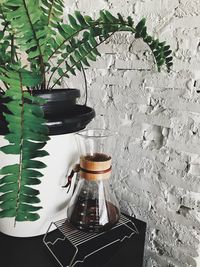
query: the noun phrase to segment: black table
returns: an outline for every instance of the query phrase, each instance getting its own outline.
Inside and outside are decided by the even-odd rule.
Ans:
[[[3,267],[58,267],[60,266],[53,256],[51,254],[43,242],[43,236],[40,236],[28,238],[21,238],[11,237],[0,233],[0,251],[1,249],[0,258],[0,266]],[[124,240],[120,245],[112,250],[108,250],[103,253],[99,258],[94,255],[86,261],[80,266],[87,267],[94,267],[98,266],[105,267],[142,267],[143,259],[144,248],[146,227],[146,223],[131,217],[129,217],[134,223],[138,230],[139,234],[135,234],[129,239]],[[54,230],[54,231],[48,235],[53,235],[59,230]],[[63,249],[62,253],[67,253],[67,251]]]

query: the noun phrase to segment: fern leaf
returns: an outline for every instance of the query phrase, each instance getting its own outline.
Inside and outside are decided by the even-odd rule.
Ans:
[[[16,33],[16,41],[21,49],[27,52],[28,58],[32,63],[31,66],[32,68],[34,65],[34,70],[37,69],[43,76],[42,85],[45,88],[45,77],[43,74],[45,73],[45,65],[44,52],[46,45],[46,38],[47,34],[45,30],[45,27],[43,23],[44,17],[42,10],[40,6],[40,0],[34,0],[30,1],[26,0],[19,0],[14,2],[11,0],[7,0],[5,4],[6,10],[6,17],[9,22]]]
[[[52,28],[56,28],[59,21],[60,23],[62,20],[64,5],[62,0],[41,0],[42,4],[43,11],[45,15],[46,19],[46,25],[52,27]]]
[[[23,86],[26,85],[26,80],[31,78],[31,83],[35,86],[37,85],[39,80],[38,75],[17,67],[16,70],[5,70],[4,74],[6,75],[7,81],[10,86],[9,90],[5,92],[5,97],[10,97],[10,92],[18,90],[17,98],[13,98],[10,102],[7,103],[7,107],[13,114],[6,115],[6,119],[9,123],[9,129],[10,133],[4,137],[11,143],[8,145],[0,148],[6,154],[19,154],[19,159],[18,163],[3,167],[0,171],[0,175],[3,176],[0,180],[0,192],[3,193],[0,197],[0,218],[7,217],[14,217],[16,221],[28,220],[33,221],[39,218],[39,214],[35,213],[42,208],[34,205],[41,201],[36,197],[40,192],[32,187],[41,183],[41,178],[43,175],[38,169],[43,169],[46,165],[37,160],[32,160],[33,158],[47,155],[48,153],[41,149],[45,146],[47,138],[44,138],[48,132],[47,128],[44,124],[40,124],[41,121],[44,122],[43,113],[38,103],[44,102],[37,97],[34,103],[34,97],[29,97],[23,90]],[[15,76],[15,84],[13,87],[12,80]],[[39,123],[35,123],[36,117],[39,119]]]
[[[105,17],[106,15],[107,20],[111,22],[111,23],[115,23],[113,22],[118,23],[119,22],[118,18],[115,18],[109,11],[105,10],[104,13]]]
[[[68,15],[69,21],[71,25],[74,30],[79,31],[82,29],[82,26],[78,24],[78,23],[74,17],[70,14]]]
[[[89,25],[83,16],[79,11],[75,11],[75,15],[77,19],[80,24],[81,25],[87,28]]]

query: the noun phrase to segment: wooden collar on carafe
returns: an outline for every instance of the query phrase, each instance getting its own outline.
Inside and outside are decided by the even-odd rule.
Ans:
[[[87,155],[85,156],[81,156],[80,159],[80,176],[88,180],[100,180],[109,179],[109,178],[111,174],[111,157],[101,153],[97,153],[92,156]]]

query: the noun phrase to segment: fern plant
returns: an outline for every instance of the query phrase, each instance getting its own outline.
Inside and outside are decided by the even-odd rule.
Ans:
[[[7,105],[12,114],[5,114],[5,117],[9,123],[9,133],[4,137],[10,144],[1,148],[1,151],[7,154],[19,154],[19,161],[15,164],[3,167],[0,172],[3,176],[0,181],[0,192],[5,194],[0,196],[1,217],[10,217],[14,216],[16,221],[21,221],[28,220],[32,221],[38,219],[38,213],[33,213],[42,207],[31,205],[39,202],[39,198],[35,197],[39,194],[39,191],[30,187],[32,185],[37,185],[41,182],[38,178],[44,176],[39,171],[34,170],[45,167],[44,163],[32,159],[39,157],[47,156],[47,151],[41,150],[45,145],[48,138],[47,134],[48,130],[44,123],[43,115],[38,105],[42,102],[41,98],[33,97],[27,92],[23,91],[23,86],[33,86],[38,83],[38,75],[35,76],[30,72],[18,66],[11,66],[11,70],[7,71],[3,69],[0,71],[6,75],[1,77],[2,81],[6,82],[9,86],[9,90],[7,90],[5,95],[11,99]]]
[[[36,204],[40,202],[39,191],[32,187],[40,183],[43,175],[37,170],[45,167],[44,163],[33,158],[46,156],[47,152],[43,148],[48,140],[48,129],[45,125],[45,121],[41,106],[44,100],[33,95],[33,91],[46,90],[51,90],[60,85],[61,80],[82,70],[83,66],[89,67],[91,61],[96,61],[101,54],[98,50],[99,46],[117,32],[130,32],[136,38],[141,38],[149,47],[153,55],[159,72],[164,65],[169,72],[173,64],[170,46],[154,38],[147,33],[146,21],[143,17],[135,26],[131,17],[123,18],[119,13],[116,17],[106,10],[100,11],[98,19],[94,19],[87,15],[83,15],[77,10],[74,15],[68,14],[68,23],[63,23],[63,11],[64,5],[62,0],[2,0],[0,6],[0,19],[1,23],[0,38],[0,78],[2,82],[1,91],[1,98],[10,100],[5,104],[10,113],[3,114],[8,124],[9,133],[4,138],[10,143],[0,149],[7,154],[15,154],[19,156],[19,160],[15,164],[3,167],[0,171],[1,178],[0,183],[0,218],[7,217],[14,217],[15,221],[33,221],[39,218],[38,210],[42,208]]]

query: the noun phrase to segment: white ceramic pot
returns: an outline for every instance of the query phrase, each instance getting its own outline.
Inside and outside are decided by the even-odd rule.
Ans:
[[[17,222],[15,227],[14,224],[14,218],[6,218],[0,219],[0,231],[8,235],[19,237],[28,237],[40,235],[46,233],[47,230],[51,222],[54,221],[65,218],[66,216],[66,207],[69,200],[71,196],[72,188],[71,188],[69,193],[67,193],[67,189],[62,187],[66,182],[67,179],[66,176],[69,172],[70,169],[77,160],[78,156],[77,146],[75,140],[75,133],[66,134],[51,136],[51,137],[44,149],[49,152],[50,156],[48,156],[38,159],[45,163],[48,166],[42,170],[44,177],[41,178],[42,184],[32,187],[39,190],[40,192],[39,198],[41,199],[41,203],[38,203],[44,208],[38,211],[40,219],[34,222]],[[9,164],[13,164],[17,162],[17,156],[9,155],[0,152],[0,168]],[[6,145],[7,141],[0,134],[0,146]]]

